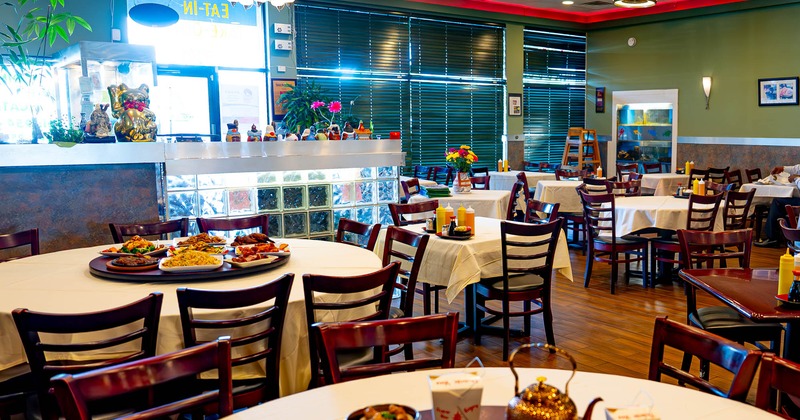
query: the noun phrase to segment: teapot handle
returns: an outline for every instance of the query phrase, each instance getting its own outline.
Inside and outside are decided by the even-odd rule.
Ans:
[[[515,349],[511,354],[509,358],[509,366],[515,379],[514,395],[519,395],[519,380],[518,375],[514,368],[513,361],[514,357],[517,353],[519,351],[526,348],[538,348],[551,350],[551,351],[564,356],[572,363],[572,371],[571,375],[567,381],[565,387],[565,395],[569,395],[568,388],[570,382],[574,376],[577,369],[577,364],[574,358],[567,352],[553,345],[542,343],[526,343]]]

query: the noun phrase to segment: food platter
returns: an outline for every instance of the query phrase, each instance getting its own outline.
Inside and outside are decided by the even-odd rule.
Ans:
[[[242,249],[246,249],[259,248],[263,247],[267,249],[274,249],[274,251],[255,250],[255,252],[259,254],[276,256],[289,255],[292,251],[288,248],[288,244],[273,242],[272,243],[252,244],[235,246],[234,251],[235,255],[243,255]],[[285,247],[282,249],[279,247]]]
[[[183,266],[167,266],[164,264],[172,259],[170,258],[164,258],[160,260],[158,267],[160,270],[171,273],[176,273],[199,272],[210,271],[215,270],[221,267],[224,263],[222,257],[218,255],[210,255],[219,261],[214,264],[203,265]]]
[[[193,237],[190,236],[188,237],[179,237],[173,238],[172,242],[173,246],[178,247],[182,247],[190,245],[186,243],[185,242],[191,238]],[[227,245],[227,241],[215,241],[213,242],[206,243],[209,245],[216,246],[223,246]]]
[[[232,260],[233,257],[225,260],[229,264],[234,267],[241,268],[247,268],[261,265],[270,264],[280,256],[272,255],[265,255],[265,257],[256,260],[244,262],[237,262]]]
[[[227,262],[223,262],[219,267],[209,271],[187,271],[169,272],[161,270],[156,266],[140,271],[122,271],[109,269],[107,265],[112,259],[101,256],[94,259],[89,263],[90,273],[94,276],[107,279],[138,282],[169,282],[214,280],[235,277],[252,274],[273,269],[288,263],[291,254],[286,253],[265,264],[242,267],[236,267]]]
[[[444,235],[440,233],[436,233],[436,237],[437,236],[443,239],[456,240],[467,240],[471,239],[472,235],[462,235],[464,236],[458,235]]]
[[[345,420],[360,420],[372,417],[365,417],[364,413],[366,409],[371,408],[378,412],[384,412],[389,410],[389,406],[393,405],[402,409],[406,414],[405,418],[407,419],[420,420],[420,413],[416,410],[410,407],[405,405],[395,404],[375,404],[373,405],[356,410],[349,415]]]
[[[116,261],[123,257],[107,260],[106,267],[110,270],[114,271],[131,272],[135,272],[148,270],[152,270],[153,268],[158,266],[160,260],[156,258],[152,258],[152,260],[146,264],[132,266],[128,265],[116,265]]]
[[[100,254],[106,257],[123,257],[127,256],[138,255],[138,254],[127,253],[121,252],[111,252],[101,251]],[[149,252],[140,255],[146,256],[150,256],[152,257],[164,254],[168,251],[168,248],[164,246],[161,247]]]

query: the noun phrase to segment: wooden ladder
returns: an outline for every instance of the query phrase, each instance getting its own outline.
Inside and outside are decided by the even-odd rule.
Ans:
[[[585,169],[589,165],[594,172],[601,163],[596,130],[592,129],[586,129],[579,127],[571,127],[568,131],[562,161],[562,165],[575,165],[579,169]]]

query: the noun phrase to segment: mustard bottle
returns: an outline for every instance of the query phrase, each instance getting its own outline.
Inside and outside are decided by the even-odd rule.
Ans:
[[[699,181],[698,179],[694,179],[693,181],[692,179],[692,194],[698,194],[699,192]]]
[[[687,161],[685,163],[685,174],[688,176],[691,170],[690,166],[690,162],[688,161]]]
[[[470,206],[466,209],[465,214],[465,224],[471,228],[471,235],[475,235],[475,213],[474,209]]]
[[[443,207],[441,203],[439,203],[439,205],[436,210],[436,232],[440,232],[442,231],[442,227],[445,222],[446,216],[446,211],[444,207]]]
[[[788,294],[793,282],[793,272],[794,258],[790,254],[788,247],[786,253],[780,257],[778,280],[778,294]]]
[[[508,172],[508,160],[503,160],[503,172]]]
[[[463,204],[461,204],[459,208],[457,210],[457,225],[460,226],[465,226],[466,214],[466,210],[463,206]]]

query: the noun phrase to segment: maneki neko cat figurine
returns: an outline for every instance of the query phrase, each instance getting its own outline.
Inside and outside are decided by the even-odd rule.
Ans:
[[[118,85],[112,85],[107,88],[111,99],[112,115],[118,119],[114,126],[114,130],[118,141],[123,142],[152,142],[156,140],[157,128],[155,115],[149,108],[149,87],[144,84],[137,88],[129,88],[125,83]]]

